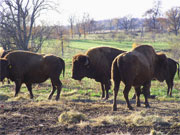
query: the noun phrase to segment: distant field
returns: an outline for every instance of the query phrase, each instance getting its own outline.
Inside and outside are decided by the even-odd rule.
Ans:
[[[118,48],[124,50],[128,51],[131,50],[132,46],[133,43],[137,43],[136,42],[130,41],[124,41],[120,42],[114,41],[109,41],[93,40],[71,40],[70,44],[69,45],[71,48],[82,49],[86,50],[92,47],[103,46],[109,46]],[[145,42],[140,44],[152,45],[157,51],[166,49],[170,49],[170,47],[168,43],[162,42]]]

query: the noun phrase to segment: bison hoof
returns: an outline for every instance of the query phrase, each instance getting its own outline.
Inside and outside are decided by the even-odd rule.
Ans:
[[[106,98],[101,98],[104,100],[108,100],[108,97],[104,97]]]
[[[156,97],[156,95],[152,95],[148,96],[148,98],[155,99]]]
[[[145,104],[146,109],[147,108],[150,108],[150,105],[149,104]]]
[[[135,105],[138,107],[139,107],[142,105],[140,104]]]
[[[136,99],[136,95],[135,94],[132,98],[132,99]]]
[[[101,99],[104,99],[105,97],[106,96],[101,96]]]
[[[117,111],[117,108],[113,108],[113,111]]]
[[[134,110],[132,106],[128,106],[129,111],[130,110]]]
[[[60,97],[56,98],[56,101],[60,100],[59,99],[59,98]]]

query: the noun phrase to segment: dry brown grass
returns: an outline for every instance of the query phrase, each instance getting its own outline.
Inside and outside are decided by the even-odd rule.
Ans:
[[[69,124],[78,123],[82,121],[86,120],[86,116],[82,113],[72,110],[71,111],[60,113],[62,114],[58,117],[58,121],[63,124]]]

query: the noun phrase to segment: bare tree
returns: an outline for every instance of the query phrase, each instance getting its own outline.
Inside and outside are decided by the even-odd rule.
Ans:
[[[90,33],[95,32],[96,28],[96,21],[94,19],[90,19],[89,22],[88,29],[88,33]]]
[[[168,19],[164,17],[159,17],[161,18],[157,18],[157,19],[159,23],[159,29],[161,33],[164,33],[168,31],[168,27],[169,23],[168,24]]]
[[[2,31],[4,35],[9,36],[8,40],[9,46],[13,47],[17,49],[29,50],[28,46],[30,41],[38,44],[36,45],[38,46],[34,45],[35,51],[39,51],[38,50],[41,46],[43,42],[45,37],[47,38],[47,36],[43,36],[42,34],[46,31],[48,30],[44,30],[48,27],[43,27],[36,29],[35,26],[35,22],[40,15],[40,13],[44,10],[52,9],[52,1],[44,0],[2,0],[2,2],[0,6],[0,19],[1,17],[0,24],[0,29],[2,34]],[[1,44],[5,42],[1,40]]]
[[[86,37],[87,32],[90,22],[90,15],[88,13],[84,13],[82,19],[82,26],[84,37],[85,39]]]
[[[74,27],[75,19],[75,15],[71,15],[71,17],[70,15],[68,21],[70,24],[70,31],[71,37],[73,40],[74,31]]]
[[[111,31],[109,32],[112,32],[113,26],[113,19],[109,19],[109,28],[107,28]]]
[[[178,32],[180,28],[180,7],[176,7],[172,8],[166,12],[167,17],[169,26],[169,31],[175,32],[174,33],[177,37],[178,33]]]
[[[144,16],[147,16],[148,17],[145,22],[147,27],[151,30],[156,30],[157,28],[157,23],[158,23],[157,19],[161,14],[161,10],[160,12],[161,6],[161,1],[160,0],[156,0],[155,2],[154,0],[154,4],[153,8],[150,9],[145,12]]]
[[[133,19],[131,15],[128,15],[120,19],[120,24],[121,28],[122,28],[126,31],[124,32],[128,32],[129,30],[133,31],[131,30],[135,29],[136,25],[136,22],[134,18]]]
[[[80,39],[81,37],[81,33],[82,35],[81,30],[81,24],[80,19],[76,19],[76,32],[78,35]]]
[[[54,26],[54,29],[57,36],[57,40],[58,38],[61,42],[61,51],[63,57],[64,54],[64,47],[65,35],[68,33],[66,28],[65,27],[60,25],[61,26],[56,26],[58,25]]]
[[[116,18],[112,20],[112,23],[116,30],[116,33],[119,29],[119,18]]]

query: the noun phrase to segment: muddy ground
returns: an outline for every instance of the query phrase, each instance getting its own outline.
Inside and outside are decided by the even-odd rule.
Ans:
[[[72,135],[76,134],[81,135],[85,135],[89,134],[93,135],[98,134],[139,134],[149,134],[153,130],[161,132],[163,134],[180,134],[180,102],[164,101],[158,101],[155,99],[150,101],[151,108],[145,108],[142,103],[142,106],[137,108],[134,101],[132,101],[133,111],[129,111],[126,107],[125,101],[119,101],[118,106],[118,110],[115,112],[112,111],[112,100],[106,101],[84,101],[79,100],[73,101],[62,99],[59,102],[51,101],[35,102],[31,100],[19,101],[14,101],[8,102],[0,101],[0,135],[61,135],[65,135],[63,134]],[[138,126],[134,124],[129,124],[125,122],[119,122],[116,124],[105,122],[95,126],[92,124],[88,124],[84,126],[80,126],[76,123],[72,124],[63,124],[58,122],[58,118],[61,113],[70,110],[75,110],[82,113],[86,115],[87,121],[91,119],[97,119],[102,116],[121,116],[125,119],[130,115],[139,112],[144,112],[148,115],[156,115],[162,118],[167,119],[166,122],[158,122],[148,126]]]

